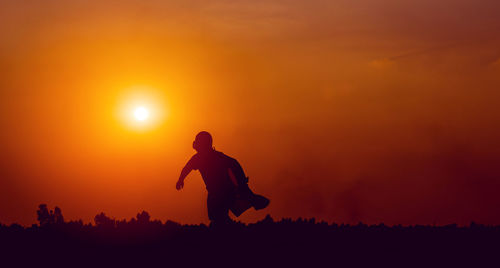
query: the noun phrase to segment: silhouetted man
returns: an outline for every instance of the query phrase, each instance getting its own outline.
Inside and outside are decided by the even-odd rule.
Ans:
[[[196,135],[193,146],[197,153],[193,155],[182,170],[178,181],[176,185],[177,190],[183,189],[184,183],[184,178],[193,170],[199,170],[204,181],[208,192],[207,205],[209,218],[212,224],[223,224],[231,222],[227,212],[231,210],[237,217],[249,208],[253,206],[256,210],[266,208],[270,201],[262,196],[254,194],[248,187],[248,179],[240,165],[236,160],[216,150],[212,146],[212,137],[207,131],[202,131]]]

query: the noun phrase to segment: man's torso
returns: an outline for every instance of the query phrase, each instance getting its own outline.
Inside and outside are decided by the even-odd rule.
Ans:
[[[222,193],[226,194],[235,191],[235,186],[231,179],[229,174],[230,162],[231,158],[223,153],[214,150],[214,151],[204,154],[200,154],[198,153],[193,156],[188,163],[191,167],[193,169],[199,170],[204,181],[207,189],[209,193],[213,194]]]

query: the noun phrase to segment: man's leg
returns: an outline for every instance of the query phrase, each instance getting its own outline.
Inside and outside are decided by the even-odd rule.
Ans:
[[[230,203],[230,196],[224,195],[208,194],[207,203],[208,215],[212,225],[215,224],[217,225],[230,223],[232,221],[228,215]]]

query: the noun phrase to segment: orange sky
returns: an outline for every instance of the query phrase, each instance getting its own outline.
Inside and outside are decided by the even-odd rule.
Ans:
[[[88,221],[101,211],[118,218],[130,218],[141,210],[148,210],[153,218],[190,223],[207,222],[205,203],[206,193],[200,176],[194,173],[189,176],[184,191],[176,192],[175,185],[180,169],[193,153],[191,142],[199,129],[213,133],[216,148],[240,160],[255,191],[271,198],[271,207],[261,212],[250,211],[240,218],[248,223],[269,213],[274,217],[314,217],[333,222],[357,222],[398,224],[469,222],[500,224],[499,118],[500,74],[500,2],[493,0],[412,1],[408,0],[273,1],[161,1],[157,0],[83,1],[27,1],[5,0],[0,2],[0,207],[0,222],[30,224],[36,220],[35,211],[39,203],[60,206],[66,218]],[[116,116],[116,112],[133,87],[160,104],[168,115],[153,128],[141,131],[130,127]]]

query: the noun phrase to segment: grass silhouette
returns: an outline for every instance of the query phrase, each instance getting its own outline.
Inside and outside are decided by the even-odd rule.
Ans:
[[[85,224],[81,221],[64,221],[60,208],[50,212],[45,205],[40,205],[37,215],[40,223],[27,227],[16,224],[0,226],[0,243],[3,262],[11,265],[1,267],[81,267],[185,267],[196,266],[213,267],[217,266],[290,267],[321,265],[329,267],[338,266],[365,267],[370,266],[403,267],[412,266],[449,267],[453,265],[496,266],[500,240],[500,227],[472,223],[468,226],[447,225],[443,226],[396,226],[356,224],[331,224],[313,219],[283,219],[276,221],[269,215],[259,222],[250,224],[236,223],[224,226],[184,225],[171,221],[152,220],[145,210],[129,220],[116,220],[101,213],[95,216],[93,224]]]

